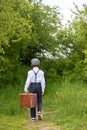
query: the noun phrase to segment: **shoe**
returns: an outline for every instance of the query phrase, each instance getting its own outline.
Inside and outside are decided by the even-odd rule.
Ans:
[[[42,120],[42,115],[38,115],[38,120]]]
[[[36,118],[31,118],[32,122],[36,120]]]
[[[41,112],[39,112],[37,113],[38,117],[38,120],[42,120],[42,116]]]

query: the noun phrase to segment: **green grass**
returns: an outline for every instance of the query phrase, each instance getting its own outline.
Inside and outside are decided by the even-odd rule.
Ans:
[[[22,88],[19,87],[15,85],[15,86],[10,85],[5,87],[4,87],[0,89],[0,113],[11,115],[18,114],[22,112],[24,110],[20,109],[19,100],[19,93],[23,92]]]
[[[6,115],[1,115],[0,120],[0,130],[27,130],[27,127],[25,126],[26,122],[26,120],[24,116],[22,115],[16,115],[12,116]]]
[[[65,129],[63,130],[86,130],[87,128],[87,88],[85,84],[84,86],[84,84],[80,82],[81,83],[76,82],[78,83],[71,83],[66,80],[62,83],[58,84],[59,83],[54,83],[49,86],[48,84],[47,92],[47,96],[45,96],[44,103],[45,108],[47,112],[52,111],[50,112],[54,111],[53,116],[54,117],[53,120],[55,123],[55,124],[59,125],[63,128]]]
[[[22,88],[21,87],[9,85],[10,86],[6,86],[0,89],[0,130],[26,130],[26,125],[25,127],[26,121],[26,112],[25,110],[20,108],[19,99],[19,93],[23,92]]]
[[[47,113],[44,115],[44,121],[47,122],[54,122],[55,125],[59,125],[62,129],[63,130],[87,130],[87,89],[86,84],[85,84],[81,82],[75,82],[71,83],[67,80],[63,81],[65,82],[47,83],[45,95],[43,97],[43,113]],[[26,130],[26,121],[27,123],[26,115],[30,114],[24,109],[21,109],[19,103],[19,93],[23,93],[23,89],[25,88],[16,85],[14,86],[10,85],[0,89],[0,130],[19,130],[21,129]]]

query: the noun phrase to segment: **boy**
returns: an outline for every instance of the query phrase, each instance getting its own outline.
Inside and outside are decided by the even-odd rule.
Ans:
[[[24,91],[27,93],[28,92],[32,93],[36,93],[37,95],[38,109],[37,107],[38,120],[41,120],[42,118],[41,112],[42,104],[42,95],[44,94],[45,86],[45,81],[44,72],[43,71],[39,69],[40,62],[39,59],[35,58],[31,60],[31,66],[34,68],[32,70],[28,71],[28,74],[26,82],[24,87]],[[36,108],[30,108],[30,115],[33,122],[36,118]]]

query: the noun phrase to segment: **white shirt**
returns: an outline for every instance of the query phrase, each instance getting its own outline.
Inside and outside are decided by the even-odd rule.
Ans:
[[[28,92],[28,88],[30,86],[30,83],[34,83],[35,82],[35,73],[37,73],[37,76],[36,76],[36,83],[41,83],[41,86],[42,86],[42,92],[44,92],[45,89],[45,78],[44,78],[44,72],[42,70],[39,70],[39,68],[38,67],[34,67],[33,70],[28,71],[28,75],[26,80],[26,82],[24,87],[24,90],[25,92]],[[36,72],[34,73],[34,72]],[[34,70],[34,71],[33,71]],[[39,71],[38,70],[39,70]],[[38,73],[37,72],[38,72]]]

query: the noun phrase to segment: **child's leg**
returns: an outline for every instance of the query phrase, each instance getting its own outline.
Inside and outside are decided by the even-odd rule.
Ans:
[[[30,115],[31,119],[34,119],[35,121],[36,117],[36,108],[30,108]],[[29,92],[31,93],[35,93],[35,83],[33,83],[30,85],[30,89]]]
[[[38,116],[38,120],[42,120],[42,116],[41,112],[42,108],[42,90],[41,86],[38,86],[37,89],[37,97],[38,105],[37,112]]]
[[[37,112],[38,116],[38,120],[42,120],[42,112],[41,114],[42,106],[42,97],[41,93],[39,94],[38,95],[38,107]]]
[[[42,106],[42,90],[41,85],[38,85],[37,88],[37,98],[38,106],[37,111],[40,112],[41,112]]]
[[[36,117],[36,108],[30,108],[30,115],[31,119],[34,119],[35,121]]]
[[[38,106],[37,111],[40,112],[41,112],[42,108],[42,95],[40,93],[38,96]]]

